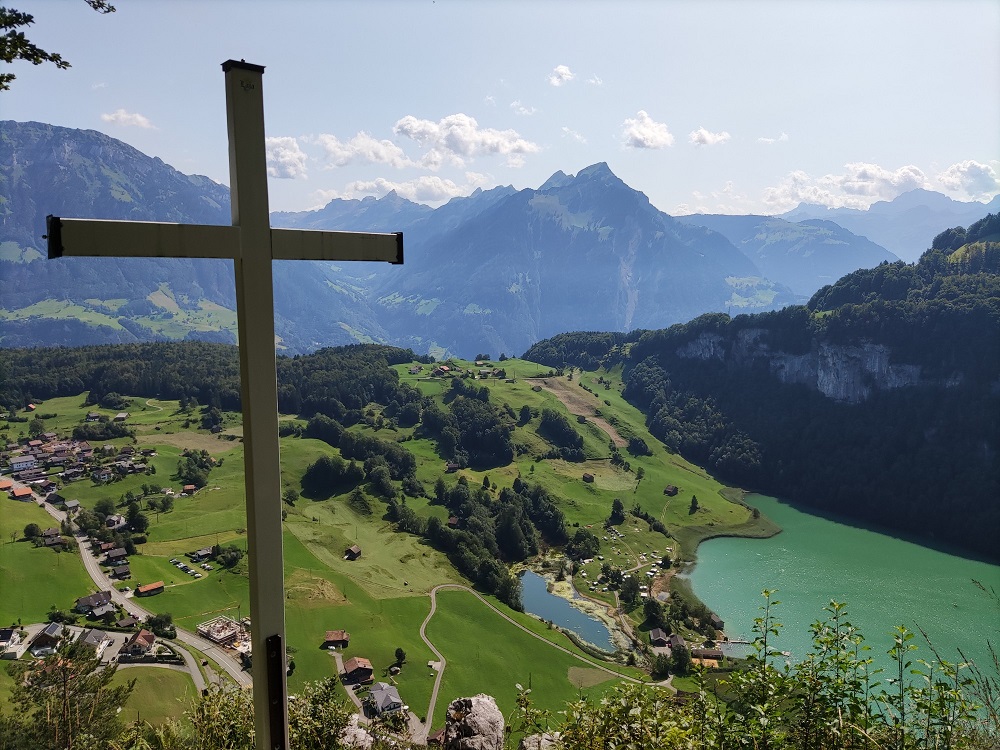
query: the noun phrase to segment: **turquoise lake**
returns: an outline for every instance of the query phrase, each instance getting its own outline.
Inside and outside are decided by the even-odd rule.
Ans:
[[[746,500],[781,526],[783,532],[769,539],[720,538],[702,542],[697,551],[698,562],[689,576],[695,593],[725,620],[728,637],[751,636],[754,617],[760,616],[763,588],[775,590],[781,604],[773,611],[784,626],[774,646],[799,658],[810,649],[809,624],[826,617],[822,609],[832,599],[848,604],[849,620],[860,629],[878,664],[886,665],[892,627],[902,624],[916,632],[917,657],[934,658],[916,628],[923,628],[943,658],[959,661],[958,648],[981,665],[987,664],[986,638],[1000,646],[1000,607],[973,584],[974,580],[1000,593],[1000,566],[959,557],[880,533],[806,513],[773,498],[753,495]]]

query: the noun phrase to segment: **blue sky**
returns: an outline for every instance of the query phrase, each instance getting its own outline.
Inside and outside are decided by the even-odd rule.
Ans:
[[[304,210],[338,197],[380,196],[391,190],[432,206],[482,186],[536,187],[557,169],[571,174],[600,160],[665,212],[781,213],[804,201],[859,208],[919,186],[938,190],[960,200],[985,200],[1000,192],[1000,4],[994,0],[659,2],[507,2],[439,0],[321,2],[317,0],[183,2],[179,0],[117,0],[117,13],[102,17],[80,0],[22,0],[13,5],[36,16],[28,38],[72,62],[69,70],[15,63],[13,90],[0,94],[0,117],[103,131],[188,173],[228,182],[222,62],[232,57],[263,65],[271,210]]]

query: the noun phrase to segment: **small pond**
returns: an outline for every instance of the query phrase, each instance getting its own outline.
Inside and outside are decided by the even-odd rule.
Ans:
[[[567,600],[551,593],[547,589],[546,580],[541,576],[531,571],[525,571],[522,575],[522,601],[526,611],[573,632],[583,640],[607,651],[615,651],[610,633],[605,624],[575,607]]]

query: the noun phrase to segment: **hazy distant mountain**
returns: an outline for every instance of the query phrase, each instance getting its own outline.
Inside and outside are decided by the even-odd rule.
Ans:
[[[627,330],[679,323],[707,310],[767,310],[791,300],[791,294],[760,278],[756,267],[719,234],[680,223],[654,208],[643,194],[628,187],[602,163],[586,168],[571,178],[559,172],[537,190],[524,190],[508,195],[477,215],[420,247],[402,268],[394,268],[380,276],[375,292],[387,329],[410,334],[397,342],[421,350],[442,347],[466,352],[477,350],[512,353],[522,350],[538,339],[565,330]]]
[[[908,262],[915,262],[928,247],[930,239],[946,229],[970,224],[1000,210],[1000,195],[986,203],[957,201],[938,192],[916,189],[902,194],[890,201],[878,201],[865,210],[844,208],[831,209],[824,206],[804,203],[779,217],[786,220],[798,222],[809,219],[823,219],[835,222],[854,233],[868,238]]]
[[[766,278],[785,285],[805,300],[825,284],[830,284],[849,272],[862,268],[871,268],[882,262],[900,260],[894,254],[864,237],[860,237],[832,222],[815,219],[793,222],[774,217],[698,214],[677,218],[682,223],[706,227],[720,233],[749,258]]]
[[[671,220],[599,163],[572,177],[558,172],[536,191],[500,187],[455,199],[434,210],[391,193],[380,199],[336,200],[315,211],[273,214],[275,226],[363,231],[403,231],[406,236],[406,265],[284,262],[275,263],[276,327],[280,346],[289,354],[358,341],[397,343],[425,352],[521,351],[542,336],[582,327],[622,329],[670,325],[707,311],[756,311],[782,306],[794,298],[789,290],[764,280],[755,265],[720,234]],[[0,274],[5,289],[0,306],[0,345],[11,346],[192,338],[235,341],[234,288],[230,263],[168,259],[42,259],[44,215],[229,224],[228,189],[203,177],[189,176],[104,134],[33,123],[3,122],[0,126]]]

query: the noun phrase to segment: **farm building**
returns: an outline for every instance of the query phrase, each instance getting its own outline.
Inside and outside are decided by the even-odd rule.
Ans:
[[[136,596],[150,596],[164,592],[164,585],[163,581],[158,581],[153,583],[138,586],[135,591]]]
[[[593,474],[589,473],[584,473],[582,477],[583,482],[588,483],[593,483],[595,478]]]
[[[374,670],[371,663],[368,659],[361,657],[353,657],[344,662],[344,671],[341,676],[343,682],[348,683],[362,683],[369,682],[372,678]]]
[[[361,547],[357,545],[353,545],[346,549],[344,555],[345,559],[350,560],[356,560],[360,558],[362,554]]]
[[[673,485],[667,485],[664,489],[663,494],[669,496],[676,496],[678,493],[678,488]]]
[[[350,634],[344,630],[330,630],[326,632],[322,648],[324,649],[337,648],[346,649],[349,644]]]
[[[29,501],[32,499],[32,490],[28,487],[22,486],[13,489],[10,494],[14,500]]]

